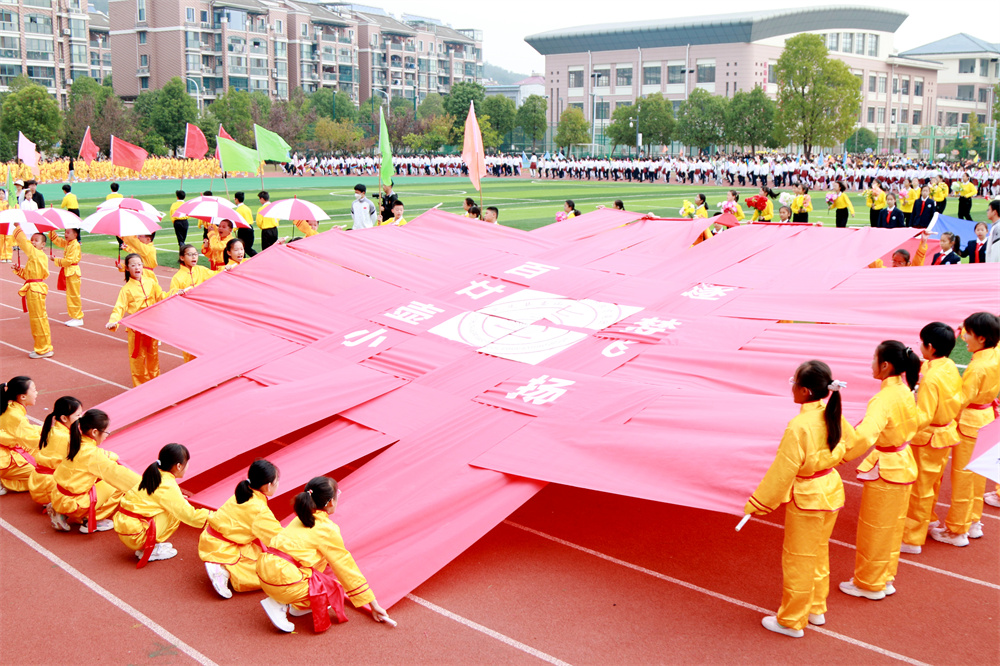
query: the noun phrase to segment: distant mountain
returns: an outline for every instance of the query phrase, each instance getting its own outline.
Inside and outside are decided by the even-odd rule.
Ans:
[[[528,75],[509,71],[499,66],[486,62],[484,65],[484,78],[492,79],[503,85],[508,85],[516,83],[528,77]]]

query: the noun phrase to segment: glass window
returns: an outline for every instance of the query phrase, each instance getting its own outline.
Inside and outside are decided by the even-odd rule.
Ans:
[[[877,109],[877,124],[884,124],[885,120],[885,110],[882,106]]]
[[[13,32],[19,32],[19,16],[18,12],[5,9],[0,9],[0,30],[3,30]]]
[[[143,22],[146,20],[146,0],[137,0],[137,5],[138,21]],[[147,87],[148,85],[148,78],[147,80]]]
[[[581,102],[578,103],[576,102],[569,104],[569,108],[573,108],[578,109],[582,111],[583,109],[583,103]]]
[[[923,90],[924,84],[923,79],[914,79],[913,92],[914,97],[923,97]]]
[[[201,57],[197,54],[186,54],[186,65],[188,71],[200,71],[202,62]]]
[[[875,107],[867,107],[867,123],[875,123]]]
[[[988,75],[989,63],[989,59],[980,59],[980,70],[979,75],[982,77],[987,77]]]
[[[912,113],[912,124],[916,125],[920,125],[922,118],[922,114],[921,110],[914,110]]]
[[[853,49],[853,33],[844,33],[842,36],[842,51],[845,53],[852,53]]]
[[[570,71],[568,74],[568,87],[572,89],[575,88],[583,88],[583,73],[580,69],[576,71]]]
[[[878,82],[878,93],[885,93],[887,88],[887,75],[880,75]]]
[[[20,50],[20,38],[17,36],[2,36],[0,39],[0,57],[7,58],[13,58],[20,59],[21,55]]]
[[[899,81],[898,77],[893,77],[892,82],[892,93],[896,95],[899,91]]]
[[[599,120],[605,120],[609,119],[610,115],[610,102],[603,101],[601,102],[597,102],[595,106],[595,118]]]
[[[900,121],[903,125],[908,123],[909,111],[906,107],[901,110],[901,116]]]
[[[147,32],[145,31],[139,31],[138,34],[138,40],[139,44],[146,44],[147,42]]]
[[[238,91],[249,91],[249,79],[244,77],[229,77],[228,82],[229,87],[236,89]]]
[[[187,31],[185,34],[186,44],[187,48],[200,48],[200,38],[199,33]],[[139,43],[145,43],[141,38]],[[140,33],[141,36],[145,33]]]
[[[308,36],[308,27],[309,27],[307,23],[303,23],[301,27],[301,35],[304,36]],[[376,38],[377,40],[377,35]]]
[[[877,57],[879,54],[879,36],[875,34],[868,34],[868,56]]]
[[[971,85],[958,85],[957,88],[957,97],[959,100],[972,101],[974,100],[974,94],[975,86]]]
[[[961,123],[968,123],[970,114],[968,113],[965,113],[961,114]]]
[[[661,85],[661,65],[655,65],[653,66],[643,66],[643,85]]]
[[[24,18],[24,24],[25,32],[44,34],[53,34],[51,17],[41,14],[26,14]]]
[[[683,65],[668,65],[667,69],[668,71],[668,77],[667,84],[681,84],[685,82],[684,67]]]
[[[828,50],[833,51],[839,51],[839,43],[840,33],[829,33],[828,35],[827,44]]]
[[[868,90],[873,93],[876,92],[876,83],[877,79],[875,75],[869,75],[869,85]]]
[[[186,20],[190,22],[195,22],[195,9],[192,7],[186,7]]]
[[[148,55],[142,54],[144,55],[140,55],[139,59],[139,63],[141,67],[148,67]]]
[[[712,63],[701,64],[697,64],[696,68],[697,76],[697,83],[715,83],[715,65],[713,61]]]
[[[206,11],[202,10],[201,12],[200,10],[200,21],[204,23],[208,23],[209,19],[208,16],[208,11]]]
[[[26,6],[30,6],[46,8],[51,8],[51,0],[23,0],[23,4]]]
[[[274,42],[275,52],[275,58],[287,58],[287,42],[277,41]]]
[[[82,44],[72,44],[70,47],[70,51],[71,63],[76,64],[87,64],[87,60],[88,50],[86,45]]]
[[[895,124],[897,120],[897,109],[892,107],[890,117],[890,122],[891,124]]]
[[[910,78],[903,78],[901,81],[901,94],[909,96],[910,92]]]
[[[767,82],[770,84],[777,84],[776,63],[768,63],[768,77]]]
[[[150,89],[149,88],[149,77],[140,77],[140,85],[141,89],[146,90]]]
[[[947,112],[945,119],[945,126],[956,126],[958,123],[958,112]]]
[[[596,69],[592,71],[593,85],[596,87],[610,87],[610,71],[609,67],[604,69]]]
[[[21,65],[4,64],[0,64],[0,85],[4,85],[9,86],[11,82],[22,74],[22,69]]]
[[[959,73],[974,73],[976,65],[976,59],[959,59]]]
[[[632,67],[626,68],[616,68],[616,86],[632,86]]]
[[[988,88],[979,88],[978,93],[978,100],[980,103],[984,103],[988,102],[988,98],[989,90]]]
[[[26,58],[30,60],[53,60],[53,54],[54,50],[52,41],[42,39],[26,38]]]
[[[865,51],[865,33],[856,33],[855,38],[855,54],[860,55],[864,55]]]
[[[69,19],[70,27],[71,37],[76,38],[85,39],[88,37],[87,22],[83,19]]]

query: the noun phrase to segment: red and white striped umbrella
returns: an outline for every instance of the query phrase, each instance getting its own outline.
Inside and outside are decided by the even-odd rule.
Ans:
[[[60,224],[58,228],[79,228],[82,222],[81,218],[77,215],[66,210],[50,207],[38,211],[43,217],[51,222]]]
[[[135,211],[142,212],[155,217],[158,219],[162,218],[164,214],[151,205],[138,199],[125,197],[127,198],[116,198],[104,201],[97,206],[98,211],[121,209],[125,209]]]
[[[296,198],[286,199],[270,203],[259,210],[259,214],[264,217],[288,220],[304,220],[317,221],[331,219],[324,211],[316,205]]]
[[[175,211],[175,215],[184,215],[218,224],[222,220],[231,220],[237,227],[250,228],[238,211],[225,200],[217,197],[206,197],[202,196],[191,200],[182,205]]]
[[[0,212],[0,234],[7,235],[13,235],[15,231],[14,223],[19,224],[24,232],[30,236],[33,233],[63,228],[59,222],[46,219],[39,211],[16,209],[8,209]]]
[[[124,208],[118,208],[109,210],[100,210],[82,220],[79,226],[90,233],[120,236],[148,235],[161,229],[156,217],[145,213]]]

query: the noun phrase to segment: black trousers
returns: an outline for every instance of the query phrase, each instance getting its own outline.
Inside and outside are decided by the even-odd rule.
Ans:
[[[265,250],[278,241],[278,227],[272,227],[274,228],[262,229],[261,232],[261,242],[262,250]]]
[[[947,203],[947,199],[946,199],[936,203],[936,209],[939,214],[943,214],[946,208]]]
[[[873,208],[870,211],[870,227],[877,227],[878,225],[879,216],[881,211]]]
[[[836,223],[836,228],[845,228],[847,227],[849,212],[847,208],[836,209],[835,217]]]
[[[254,228],[245,229],[243,228],[237,228],[237,238],[243,243],[246,255],[246,256],[251,257],[256,256],[256,251],[253,247],[255,237]]]
[[[182,219],[173,220],[173,226],[179,247],[185,244],[189,226],[189,222],[187,218]]]
[[[958,218],[961,219],[972,221],[971,213],[972,201],[972,197],[959,197],[958,206]]]
[[[808,211],[804,213],[796,213],[792,215],[792,222],[799,223],[808,223],[808,215],[809,217]]]

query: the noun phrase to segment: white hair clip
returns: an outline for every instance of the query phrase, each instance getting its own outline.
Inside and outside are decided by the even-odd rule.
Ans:
[[[847,383],[842,381],[837,380],[833,380],[828,386],[828,390],[833,391],[838,391],[843,388],[847,388]]]

